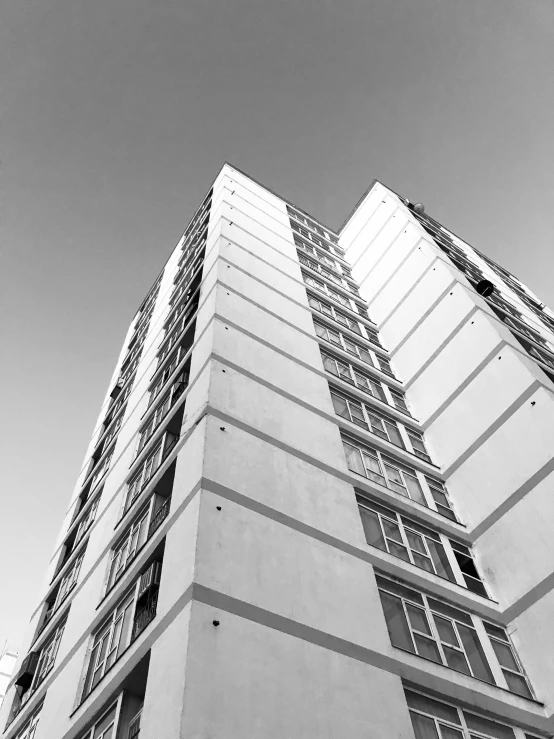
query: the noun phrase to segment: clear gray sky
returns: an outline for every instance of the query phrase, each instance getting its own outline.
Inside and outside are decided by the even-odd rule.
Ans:
[[[374,177],[411,199],[424,202],[430,214],[510,269],[553,305],[551,215],[554,211],[554,0],[113,0],[4,0],[0,20],[1,331],[2,363],[2,501],[0,523],[0,643],[22,637],[108,381],[129,321],[225,159],[330,225],[338,226]]]

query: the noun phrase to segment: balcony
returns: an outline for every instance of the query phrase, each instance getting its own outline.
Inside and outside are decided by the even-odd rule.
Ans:
[[[154,619],[156,615],[157,602],[158,598],[158,589],[150,592],[147,598],[142,606],[137,606],[132,630],[131,641],[132,642],[139,636]]]

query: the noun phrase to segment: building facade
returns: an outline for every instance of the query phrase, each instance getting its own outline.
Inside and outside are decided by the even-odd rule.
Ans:
[[[554,315],[512,275],[379,182],[373,184],[337,233],[226,163],[132,321],[93,434],[0,717],[4,739],[339,739],[540,739],[554,734],[554,538],[551,533],[554,462]]]

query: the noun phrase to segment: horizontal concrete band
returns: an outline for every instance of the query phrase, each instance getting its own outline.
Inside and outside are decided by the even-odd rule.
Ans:
[[[362,287],[366,281],[374,272],[374,271],[394,247],[401,235],[401,234],[406,232],[406,227],[407,223],[405,222],[392,240],[389,245],[374,264],[372,265],[359,281],[359,286]],[[373,297],[371,302],[372,302],[386,285],[392,277],[392,274]],[[416,249],[415,245],[410,251],[410,255]],[[368,306],[371,304],[368,300]],[[365,251],[361,256],[367,252]]]
[[[541,383],[535,379],[510,405],[503,413],[499,415],[495,421],[444,471],[445,478],[447,479],[475,453],[520,407],[536,393],[538,389],[542,387]]]
[[[458,284],[457,280],[453,280],[441,293],[429,307],[421,316],[414,325],[394,348],[390,353],[391,358],[397,353],[412,336],[447,295],[452,292],[454,287]]]
[[[440,416],[478,376],[492,361],[498,354],[506,344],[502,339],[491,350],[476,366],[473,370],[456,388],[444,401],[429,417],[422,425],[423,430],[427,430]]]
[[[404,214],[403,212],[398,206],[391,213],[365,247],[361,254],[351,264],[352,269],[354,269],[360,260],[378,238],[386,227],[398,213]],[[384,255],[385,255],[386,251],[385,251],[374,264],[373,268],[377,265]],[[404,221],[401,228],[405,228],[406,221]],[[390,244],[387,249],[390,248]]]
[[[404,265],[406,261],[410,258],[418,247],[422,239],[420,238],[410,250],[406,256],[396,267],[375,293],[374,291],[372,298],[367,301],[369,308],[373,303],[388,286]],[[371,269],[360,282],[360,285],[364,284],[365,280],[371,275]]]
[[[379,324],[379,330],[382,330],[385,325],[394,315],[397,311],[417,288],[430,271],[436,268],[436,264],[440,261],[439,257],[435,257],[425,268],[407,291],[403,295],[401,299],[391,310]],[[414,252],[416,248],[415,246],[402,262],[401,264],[393,274],[396,274],[397,272],[413,252]],[[425,317],[429,314],[424,314]],[[391,275],[391,280],[393,275]]]

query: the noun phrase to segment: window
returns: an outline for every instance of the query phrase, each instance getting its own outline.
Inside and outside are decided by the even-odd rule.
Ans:
[[[96,721],[90,729],[88,729],[81,739],[115,739],[115,735],[119,711],[119,701],[117,701]]]
[[[188,386],[189,376],[188,368],[181,371],[173,382],[169,390],[158,406],[141,433],[136,457],[138,456],[146,445],[171,409],[176,403]]]
[[[391,367],[390,362],[387,358],[377,353],[376,355],[380,370],[393,377],[395,376],[393,372]]]
[[[25,725],[22,730],[15,735],[14,739],[33,739],[35,735],[36,729],[39,722],[42,705],[34,711],[29,721]]]
[[[415,470],[411,469],[371,448],[352,443],[348,439],[342,438],[348,469],[388,488],[423,505],[428,506],[420,483]]]
[[[423,437],[420,433],[410,428],[406,428],[407,433],[409,438],[412,445],[413,450],[416,455],[427,462],[431,463],[431,459],[426,449],[424,444]]]
[[[395,407],[400,411],[408,415],[411,415],[405,400],[405,396],[400,392],[391,388],[389,388]]]
[[[96,485],[105,475],[109,470],[114,451],[113,447],[107,454],[102,463],[98,467],[94,473],[92,477],[90,485],[92,490]]]
[[[373,367],[376,366],[374,362],[371,355],[367,349],[346,337],[342,335],[342,340],[345,350],[352,354],[367,364]]]
[[[533,699],[533,695],[516,653],[504,628],[485,622],[484,625],[510,691],[526,698]]]
[[[99,504],[101,495],[97,495],[90,505],[80,522],[78,526],[75,538],[75,544],[82,539],[84,535],[88,530],[94,521]]]
[[[331,397],[336,414],[362,427],[383,439],[388,441],[401,448],[405,448],[399,429],[395,421],[379,414],[376,410],[359,402],[345,397],[332,390],[331,391]]]
[[[457,562],[462,573],[467,588],[476,593],[485,597],[489,596],[475,564],[471,550],[467,546],[451,540],[450,542]]]
[[[158,592],[161,572],[161,562],[153,561],[135,583],[133,588],[114,610],[94,636],[92,642],[88,664],[85,676],[81,700],[85,699],[127,648],[151,622],[156,614]]]
[[[325,370],[333,374],[341,379],[354,385],[364,392],[385,403],[389,403],[388,402],[381,383],[361,373],[349,364],[322,352],[322,359]]]
[[[73,562],[64,575],[60,582],[53,608],[53,611],[57,609],[77,584],[79,574],[83,559],[84,559],[85,549],[83,548],[73,561]]]
[[[362,334],[360,326],[357,322],[353,320],[346,315],[337,310],[331,305],[319,300],[310,294],[308,292],[308,302],[311,307],[336,321],[355,333]]]
[[[342,348],[341,334],[334,330],[316,322],[314,322],[315,329],[316,335],[328,342],[335,344]]]
[[[437,511],[446,517],[454,521],[458,521],[455,515],[452,504],[449,498],[448,493],[444,485],[438,481],[426,476],[425,479],[429,486],[431,494],[437,507]]]
[[[408,705],[416,739],[515,739],[515,733],[511,727],[469,712],[413,691],[405,690],[406,699]]]
[[[130,480],[124,507],[124,513],[128,510],[137,498],[140,493],[157,471],[163,462],[165,458],[175,446],[178,440],[178,436],[165,432],[153,449]]]
[[[135,589],[112,613],[105,624],[96,634],[94,638],[83,691],[83,699],[90,693],[131,642],[132,623],[135,601]]]
[[[59,625],[44,646],[40,649],[38,661],[33,681],[30,692],[34,691],[44,680],[52,669],[54,665],[59,646],[65,626],[65,621]]]
[[[358,496],[358,504],[363,526],[368,544],[378,548],[407,562],[453,582],[457,582],[450,566],[440,535],[398,514],[362,497]]]
[[[133,523],[128,529],[123,538],[112,550],[106,586],[106,593],[110,590],[123,573],[147,539],[148,521],[150,514],[150,504],[139,515]]]
[[[332,298],[347,308],[351,308],[350,300],[344,295],[338,292],[322,281],[302,271],[302,276],[305,283],[324,293],[328,294]]]
[[[377,575],[377,582],[392,645],[491,684],[496,684],[480,642],[471,616],[467,613],[396,582]]]

